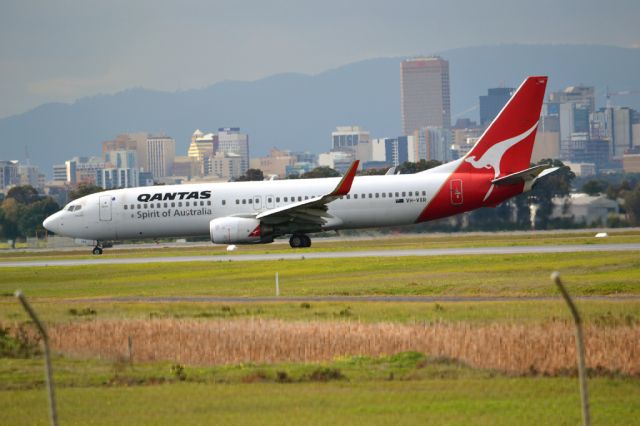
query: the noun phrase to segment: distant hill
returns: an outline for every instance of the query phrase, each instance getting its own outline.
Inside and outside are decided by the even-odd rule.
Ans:
[[[24,159],[24,146],[28,145],[31,161],[51,175],[51,166],[75,155],[99,155],[101,141],[113,138],[119,133],[141,131],[167,134],[177,139],[177,152],[184,155],[192,132],[197,128],[207,131],[229,126],[238,126],[250,134],[251,156],[264,155],[271,146],[294,150],[325,151],[330,147],[330,132],[338,125],[357,124],[370,131],[373,137],[394,136],[400,134],[399,63],[402,58],[380,58],[353,63],[312,76],[299,74],[280,74],[252,82],[224,81],[203,89],[169,93],[136,88],[109,95],[86,97],[71,104],[49,103],[17,116],[0,119],[0,159]],[[469,111],[489,87],[516,86],[528,75],[545,74],[550,76],[549,90],[558,90],[569,85],[584,84],[596,86],[599,105],[604,104],[604,91],[607,86],[614,90],[640,89],[640,49],[578,45],[503,45],[456,49],[438,53],[450,62],[452,113],[454,117],[462,112],[477,120],[478,110]],[[640,96],[627,96],[614,99],[618,104],[640,109]]]

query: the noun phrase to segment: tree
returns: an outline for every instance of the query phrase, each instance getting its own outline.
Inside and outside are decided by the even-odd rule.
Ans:
[[[545,229],[549,226],[549,222],[553,211],[553,197],[565,197],[570,193],[571,185],[571,181],[575,178],[575,174],[559,160],[541,160],[538,165],[547,164],[551,162],[551,166],[560,168],[561,169],[541,179],[532,190],[529,196],[532,201],[538,205],[536,216],[536,226],[540,229]]]
[[[79,198],[95,193],[104,191],[104,189],[98,186],[92,184],[88,184],[82,183],[77,187],[69,193],[69,202]]]
[[[397,169],[401,174],[411,174],[423,171],[443,164],[439,161],[435,160],[428,160],[422,159],[417,162],[405,162],[398,166]]]
[[[605,192],[609,186],[607,182],[594,180],[590,180],[582,186],[581,191],[589,195],[595,196]]]
[[[6,197],[7,199],[11,198],[16,200],[19,204],[29,204],[41,198],[36,189],[29,185],[25,185],[23,186],[16,186],[10,189],[7,193]]]
[[[636,226],[640,225],[640,181],[631,191],[627,191],[624,198],[625,202],[625,207],[629,220],[630,224]]]
[[[317,167],[301,176],[301,178],[305,179],[312,178],[339,177],[340,176],[339,172],[327,166],[320,166],[322,167]]]
[[[264,175],[262,171],[263,170],[250,168],[246,172],[246,173],[238,178],[237,181],[260,181],[264,180]]]

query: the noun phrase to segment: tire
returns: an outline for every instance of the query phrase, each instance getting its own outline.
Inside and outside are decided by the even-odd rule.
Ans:
[[[304,235],[303,238],[304,242],[303,243],[303,247],[307,247],[305,248],[311,247],[311,238],[306,235]]]
[[[101,247],[94,247],[92,251],[92,254],[95,255],[100,255],[104,252],[103,251]]]
[[[299,235],[292,235],[289,242],[290,242],[290,246],[293,248],[299,248],[303,246],[303,241],[304,243],[303,236]]]

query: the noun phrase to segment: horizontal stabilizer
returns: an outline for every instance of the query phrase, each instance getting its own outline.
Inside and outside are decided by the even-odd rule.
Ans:
[[[543,173],[548,170],[554,171],[558,168],[550,169],[548,167],[548,165],[538,165],[509,175],[492,180],[492,184],[497,185],[510,185],[514,184],[533,180],[541,175],[550,173],[551,172]]]

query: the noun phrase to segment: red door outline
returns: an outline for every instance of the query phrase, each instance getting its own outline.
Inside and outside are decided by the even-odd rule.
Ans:
[[[463,204],[463,184],[461,179],[454,179],[450,181],[450,196],[451,204],[455,206]]]

